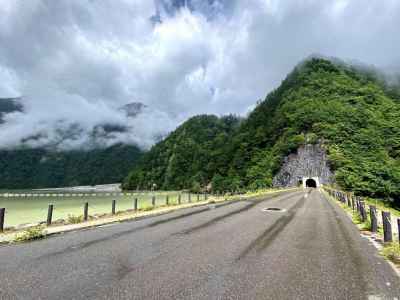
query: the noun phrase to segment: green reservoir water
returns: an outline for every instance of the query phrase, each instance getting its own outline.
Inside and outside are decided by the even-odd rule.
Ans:
[[[112,200],[116,200],[116,211],[125,211],[133,208],[134,199],[138,197],[138,204],[139,208],[144,208],[151,205],[151,201],[153,194],[156,198],[156,206],[164,205],[166,201],[166,197],[168,194],[170,203],[176,203],[180,192],[140,192],[142,193],[120,194],[114,195],[107,193],[96,193],[96,197],[90,194],[75,196],[41,196],[35,195],[27,197],[0,197],[0,208],[6,208],[5,223],[5,227],[10,226],[14,226],[22,224],[41,222],[47,220],[47,212],[49,203],[54,205],[53,216],[53,220],[62,219],[67,219],[68,215],[72,215],[76,216],[83,215],[83,209],[85,201],[89,203],[89,215],[111,213]],[[188,193],[181,193],[181,199],[182,203],[188,202]],[[192,201],[197,201],[197,196],[192,194]]]

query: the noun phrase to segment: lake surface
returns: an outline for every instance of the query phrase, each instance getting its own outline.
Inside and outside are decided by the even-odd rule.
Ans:
[[[62,219],[67,219],[69,215],[79,216],[83,214],[84,203],[89,202],[89,215],[111,213],[112,200],[116,200],[116,211],[125,211],[133,208],[134,199],[138,197],[138,208],[144,208],[150,206],[152,197],[156,196],[156,206],[164,205],[166,201],[166,197],[168,194],[170,203],[176,202],[180,193],[182,203],[188,202],[188,194],[177,192],[153,192],[117,193],[90,193],[58,194],[56,197],[54,193],[48,192],[44,192],[39,194],[31,194],[27,197],[16,196],[8,197],[0,196],[0,208],[6,208],[5,223],[5,227],[29,223],[35,223],[45,221],[47,217],[48,204],[54,204],[53,216],[53,220]],[[197,201],[197,196],[192,194],[192,201]],[[25,195],[30,192],[24,191]]]

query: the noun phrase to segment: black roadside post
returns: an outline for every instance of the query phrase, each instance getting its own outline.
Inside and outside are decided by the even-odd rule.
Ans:
[[[134,201],[134,210],[137,211],[138,209],[138,198],[135,198]]]
[[[363,208],[363,203],[361,200],[359,204],[360,209],[359,212],[361,219],[362,222],[365,222]]]
[[[364,216],[363,218],[365,222],[368,221],[368,215],[365,202],[363,200],[363,212]]]
[[[188,202],[191,203],[191,194],[189,191],[188,198]]]
[[[370,205],[370,211],[371,227],[371,232],[377,232],[378,228],[377,222],[376,207],[372,205]]]
[[[181,202],[181,194],[179,194],[178,197],[178,203],[180,206]]]
[[[166,195],[166,204],[168,207],[169,203],[169,195]]]
[[[392,242],[392,232],[391,221],[391,217],[390,212],[386,212],[382,211],[383,230],[384,232],[384,242]]]
[[[200,200],[200,195],[201,194],[197,193],[197,202],[201,201]]]
[[[116,200],[112,200],[112,215],[115,215],[116,211]]]
[[[400,244],[400,220],[398,217],[397,221],[398,231],[398,238]]]
[[[156,203],[156,197],[154,196],[152,196],[152,206],[155,207]]]
[[[88,221],[88,207],[89,203],[87,201],[84,205],[84,221]]]
[[[361,209],[362,215],[362,221],[365,222],[367,221],[367,214],[365,206],[365,202],[363,201],[362,200],[361,205],[362,211]]]
[[[52,222],[53,208],[53,204],[49,204],[48,208],[47,221],[47,226],[50,226]]]
[[[3,232],[4,230],[5,213],[5,208],[0,208],[0,232]]]
[[[368,221],[368,212],[367,211],[365,202],[363,202],[363,206],[364,218],[365,221]]]

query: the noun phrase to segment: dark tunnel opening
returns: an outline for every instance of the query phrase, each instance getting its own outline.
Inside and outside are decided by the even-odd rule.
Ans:
[[[306,182],[306,187],[309,188],[317,188],[317,184],[315,180],[313,179],[307,179]]]

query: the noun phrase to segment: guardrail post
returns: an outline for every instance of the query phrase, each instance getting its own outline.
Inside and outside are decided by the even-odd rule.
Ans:
[[[180,206],[181,202],[181,194],[179,194],[178,197],[178,203]]]
[[[156,203],[156,197],[154,196],[152,196],[152,206],[155,207]]]
[[[138,209],[138,198],[135,198],[134,201],[134,210],[137,211]]]
[[[5,213],[5,208],[0,208],[0,232],[3,232],[4,230]]]
[[[392,242],[392,233],[391,220],[391,216],[390,212],[386,212],[382,211],[383,228],[384,234],[384,242]]]
[[[47,222],[47,226],[50,226],[52,222],[53,209],[53,205],[51,204],[50,203],[48,207]]]
[[[168,207],[169,203],[169,195],[166,195],[166,204]]]
[[[84,205],[84,221],[88,221],[88,207],[89,203],[87,201]]]
[[[376,211],[376,207],[372,205],[370,205],[370,211],[371,227],[371,232],[377,232],[378,230],[377,218]]]
[[[360,202],[361,208],[361,216],[362,222],[366,222],[367,220],[367,215],[365,207],[365,205],[364,201],[362,201]]]
[[[400,244],[400,220],[398,217],[397,221],[398,231],[398,238]]]
[[[112,215],[115,215],[116,211],[116,200],[112,200]]]
[[[368,214],[366,209],[366,205],[364,201],[363,202],[362,204],[363,208],[363,214],[364,216],[363,217],[365,223],[368,219]]]

